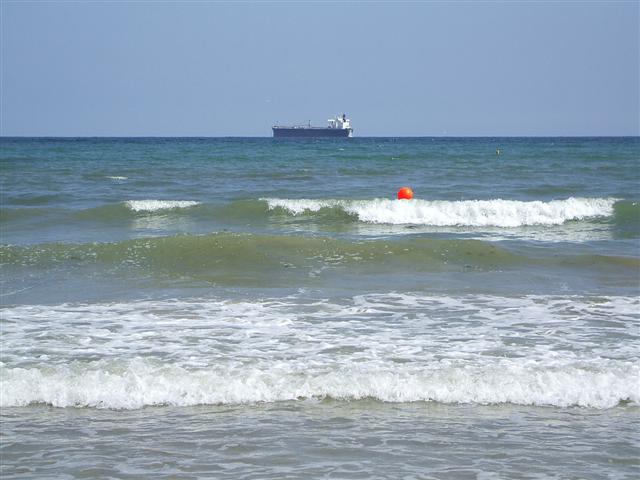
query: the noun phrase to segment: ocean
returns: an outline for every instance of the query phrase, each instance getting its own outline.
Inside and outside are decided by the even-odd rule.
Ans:
[[[640,471],[640,138],[361,138],[329,140],[279,140],[268,138],[4,138],[0,138],[1,197],[0,224],[1,429],[0,476],[4,479],[30,478],[437,479],[557,478],[636,479]],[[401,186],[413,188],[414,200],[395,200]]]

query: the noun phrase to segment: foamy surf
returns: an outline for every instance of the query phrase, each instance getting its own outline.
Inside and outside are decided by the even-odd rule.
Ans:
[[[630,328],[637,324],[639,299],[630,297],[587,297],[537,296],[509,298],[482,295],[457,297],[404,294],[374,294],[333,301],[289,297],[252,301],[186,300],[46,306],[17,306],[3,309],[3,362],[0,366],[0,407],[10,407],[41,403],[62,407],[85,407],[134,409],[157,405],[237,404],[331,398],[346,401],[369,398],[385,402],[434,401],[444,403],[501,404],[608,409],[625,402],[640,405],[640,353]]]
[[[200,202],[192,201],[161,200],[160,200],[130,200],[125,202],[125,205],[131,210],[138,212],[152,212],[164,210],[178,209],[192,207],[200,204]]]
[[[284,362],[274,362],[270,365],[230,365],[223,367],[213,365],[207,369],[192,369],[140,359],[126,361],[103,361],[51,366],[44,368],[2,368],[3,388],[1,406],[6,407],[42,403],[58,407],[92,407],[118,409],[133,409],[159,405],[190,406],[206,404],[236,404],[287,401],[315,398],[319,399],[354,400],[369,398],[386,402],[434,401],[444,403],[512,404],[540,406],[610,408],[622,401],[640,402],[637,384],[640,369],[622,362],[610,361],[597,365],[584,362],[544,362],[521,359],[495,361],[484,365],[465,365],[461,362],[439,362],[427,367],[398,366],[385,368],[365,363],[326,366],[321,370],[312,368],[313,363],[296,365]]]
[[[497,199],[493,200],[440,201],[415,199],[410,201],[382,199],[365,200],[315,199],[288,199],[264,198],[270,210],[280,208],[292,215],[298,215],[317,212],[326,208],[338,208],[366,223],[383,224],[406,224],[436,226],[505,227],[516,227],[536,225],[560,225],[569,221],[613,216],[616,198],[576,198],[572,197],[564,200],[526,202],[522,201]]]

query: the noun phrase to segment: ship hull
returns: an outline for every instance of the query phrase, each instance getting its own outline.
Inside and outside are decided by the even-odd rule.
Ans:
[[[273,138],[316,138],[320,137],[327,138],[346,138],[351,137],[353,129],[349,128],[343,129],[339,128],[301,127],[273,127]]]

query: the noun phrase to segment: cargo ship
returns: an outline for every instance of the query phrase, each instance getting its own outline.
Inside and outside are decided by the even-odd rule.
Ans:
[[[329,118],[327,127],[315,127],[310,124],[306,125],[292,126],[282,126],[276,125],[272,127],[274,138],[281,138],[285,137],[292,138],[310,138],[319,137],[342,138],[352,137],[353,131],[350,125],[350,120],[346,118],[346,114],[343,114],[342,117]]]

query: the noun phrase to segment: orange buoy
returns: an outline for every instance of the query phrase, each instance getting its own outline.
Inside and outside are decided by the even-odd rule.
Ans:
[[[397,196],[398,199],[402,199],[409,200],[413,199],[413,192],[411,188],[409,187],[403,187],[399,189]]]

